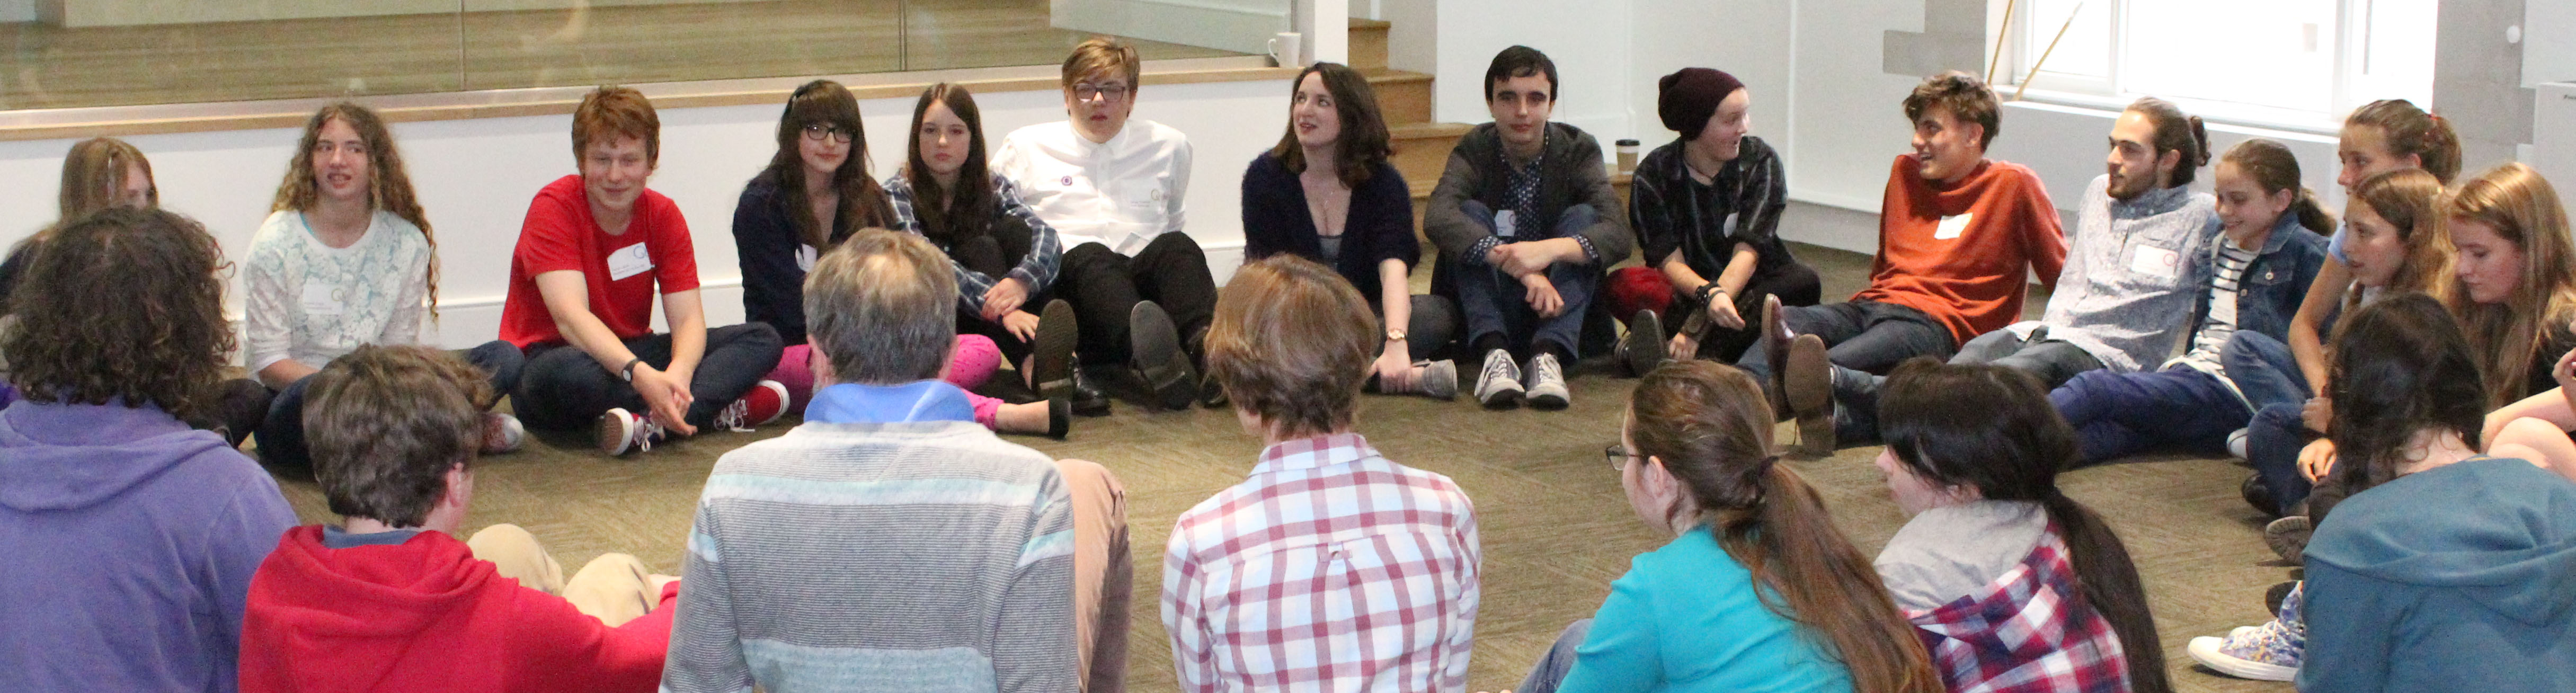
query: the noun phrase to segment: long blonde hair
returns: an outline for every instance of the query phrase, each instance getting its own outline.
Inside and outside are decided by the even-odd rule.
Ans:
[[[366,144],[369,160],[369,200],[371,209],[390,212],[417,227],[429,248],[425,278],[431,317],[436,318],[439,269],[436,240],[386,124],[374,111],[353,102],[343,101],[321,107],[307,122],[289,168],[276,193],[271,211],[308,211],[319,199],[318,180],[311,161],[321,130],[334,118],[348,124]]]
[[[2453,222],[2475,222],[2492,228],[2499,237],[2521,249],[2524,263],[2516,290],[2500,304],[2479,304],[2469,299],[2465,290],[2453,281],[2450,309],[2462,322],[2472,349],[2478,355],[2490,409],[2527,395],[2529,368],[2554,333],[2576,323],[2576,252],[2571,252],[2567,216],[2552,186],[2538,172],[2520,163],[2506,163],[2469,180],[2443,197],[2438,209],[2446,240]]]

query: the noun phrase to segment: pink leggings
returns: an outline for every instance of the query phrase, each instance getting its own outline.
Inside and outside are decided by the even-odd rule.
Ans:
[[[994,427],[1001,400],[972,393],[972,389],[986,383],[999,367],[1001,355],[992,339],[979,335],[959,335],[945,378],[947,382],[969,390],[968,395],[977,422],[989,428]],[[810,345],[793,345],[785,348],[777,366],[765,378],[782,383],[790,391],[790,412],[801,413],[812,395],[815,382]]]

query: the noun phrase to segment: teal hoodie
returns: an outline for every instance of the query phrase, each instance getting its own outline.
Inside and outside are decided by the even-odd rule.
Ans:
[[[2305,548],[2308,650],[2297,680],[2299,690],[2320,692],[2423,691],[2576,691],[2576,484],[2521,459],[2477,458],[2397,478],[2338,504]]]

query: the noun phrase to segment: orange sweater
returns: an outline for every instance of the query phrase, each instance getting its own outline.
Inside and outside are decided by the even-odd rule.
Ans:
[[[2069,251],[2057,212],[2038,178],[2025,166],[1988,160],[1955,185],[1940,187],[1919,175],[1919,158],[1909,153],[1894,160],[1883,202],[1879,251],[1873,265],[1870,285],[1850,299],[1900,305],[1923,311],[1949,329],[1958,344],[2018,320],[2026,292],[2026,269],[2052,290]]]

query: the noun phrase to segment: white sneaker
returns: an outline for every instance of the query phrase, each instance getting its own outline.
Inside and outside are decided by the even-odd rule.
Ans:
[[[1568,406],[1570,393],[1557,357],[1552,353],[1543,352],[1531,357],[1527,370],[1525,386],[1526,398],[1531,407],[1547,410],[1558,410]]]
[[[496,412],[485,412],[483,419],[483,434],[479,449],[482,454],[496,454],[514,452],[523,446],[525,434],[524,425],[515,416]]]
[[[1513,362],[1507,351],[1496,349],[1486,354],[1480,376],[1474,393],[1477,400],[1487,408],[1510,408],[1518,405],[1523,394],[1520,369]]]
[[[2250,433],[2250,429],[2240,428],[2227,435],[2225,446],[2228,451],[2236,460],[2243,461],[2249,459],[2248,449]]]
[[[598,419],[597,438],[600,449],[612,456],[620,456],[632,451],[648,451],[653,444],[664,437],[664,431],[647,416],[639,416],[621,408],[611,408]]]

